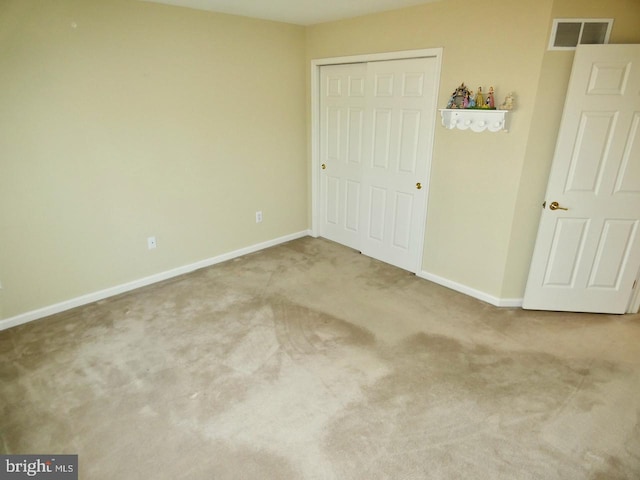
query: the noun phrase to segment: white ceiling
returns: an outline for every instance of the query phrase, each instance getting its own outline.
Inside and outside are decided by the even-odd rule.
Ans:
[[[219,12],[302,25],[309,25],[395,9],[443,0],[141,0],[143,1],[181,6],[195,9]]]

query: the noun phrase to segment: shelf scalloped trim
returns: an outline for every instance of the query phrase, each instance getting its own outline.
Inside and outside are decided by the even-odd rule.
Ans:
[[[506,125],[506,114],[510,110],[493,110],[471,109],[440,109],[442,124],[445,128],[452,129],[467,130],[469,129],[475,132],[482,132],[487,130],[493,132],[504,131],[508,131]]]

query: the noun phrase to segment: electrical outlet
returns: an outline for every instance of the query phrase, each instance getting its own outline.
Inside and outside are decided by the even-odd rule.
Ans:
[[[147,242],[148,248],[149,250],[154,249],[158,246],[157,245],[156,237],[152,236],[153,237],[148,237]]]
[[[262,211],[257,211],[255,215],[256,219],[256,223],[261,223],[263,220],[263,216]]]

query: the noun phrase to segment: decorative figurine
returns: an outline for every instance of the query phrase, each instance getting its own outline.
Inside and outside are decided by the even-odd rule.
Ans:
[[[489,90],[488,98],[487,99],[487,103],[490,109],[495,109],[494,89],[492,85]]]
[[[455,92],[454,92],[449,99],[446,108],[449,109],[453,108],[455,104]]]
[[[469,91],[469,103],[468,108],[474,108],[476,105],[476,103],[473,95],[473,91]]]
[[[456,97],[458,89],[456,89],[452,94],[449,100],[446,108],[456,108]]]
[[[483,107],[485,102],[484,101],[484,97],[482,93],[482,88],[483,87],[479,86],[475,98],[475,103],[477,107]]]
[[[500,109],[506,110],[510,110],[513,109],[514,103],[513,92],[509,92],[506,96],[504,102],[500,105]]]
[[[451,96],[449,100],[446,108],[465,108],[465,100],[468,90],[463,81],[463,83],[455,89]]]

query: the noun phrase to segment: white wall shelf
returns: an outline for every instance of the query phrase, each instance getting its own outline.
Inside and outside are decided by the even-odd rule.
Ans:
[[[506,113],[510,110],[456,109],[440,109],[442,120],[442,124],[445,128],[465,130],[469,129],[475,132],[482,132],[487,130],[493,132],[504,131],[508,131],[506,127]]]

